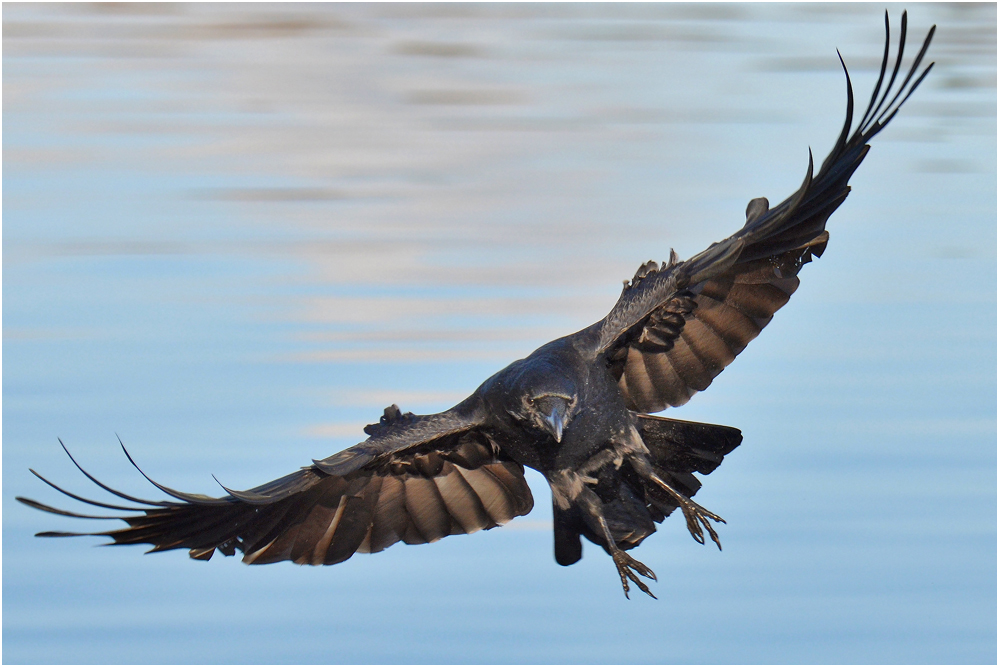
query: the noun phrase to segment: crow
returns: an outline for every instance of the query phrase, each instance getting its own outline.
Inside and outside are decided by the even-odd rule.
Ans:
[[[246,491],[230,490],[221,498],[175,491],[143,475],[172,501],[148,501],[115,491],[89,474],[66,452],[84,475],[101,488],[140,507],[94,501],[64,490],[32,470],[40,480],[77,501],[134,515],[94,516],[62,510],[19,496],[18,500],[36,509],[69,517],[124,520],[128,527],[93,533],[42,532],[38,536],[107,536],[116,544],[150,544],[153,552],[185,548],[193,559],[208,560],[217,550],[228,557],[240,551],[246,564],[264,564],[287,560],[302,564],[336,564],[359,552],[378,552],[397,542],[418,544],[498,526],[533,509],[533,497],[524,477],[524,466],[542,472],[552,491],[555,561],[568,566],[582,558],[581,536],[602,547],[612,557],[627,598],[631,583],[655,598],[643,578],[656,580],[652,570],[628,554],[678,507],[693,538],[704,545],[707,536],[722,549],[714,524],[724,519],[691,500],[702,483],[692,473],[709,474],[743,441],[739,429],[649,415],[684,403],[703,389],[757,336],[798,287],[800,268],[823,253],[829,238],[825,222],[849,194],[848,181],[870,149],[867,143],[886,126],[931,70],[932,62],[914,79],[936,29],[932,27],[910,68],[892,95],[904,53],[907,17],[903,12],[898,51],[887,85],[883,87],[890,58],[890,23],[886,12],[884,53],[879,76],[866,110],[853,133],[854,95],[846,64],[839,58],[847,81],[847,118],[832,151],[815,174],[811,149],[806,177],[795,193],[772,209],[765,197],[750,200],[743,229],[683,262],[672,250],[667,263],[643,263],[606,317],[583,330],[548,343],[490,377],[466,399],[447,411],[431,415],[404,414],[395,404],[386,409],[379,422],[366,427],[367,440],[278,479]]]

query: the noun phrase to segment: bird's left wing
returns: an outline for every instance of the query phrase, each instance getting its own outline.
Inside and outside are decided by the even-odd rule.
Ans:
[[[96,502],[71,493],[38,476],[60,492],[91,505],[140,514],[96,517],[69,512],[18,496],[18,500],[39,510],[70,517],[124,520],[127,528],[91,533],[43,532],[40,536],[98,535],[110,537],[114,544],[150,544],[152,552],[183,548],[195,559],[208,560],[216,549],[229,556],[240,550],[246,563],[270,563],[287,560],[302,564],[332,564],[346,560],[356,552],[378,552],[399,541],[409,544],[429,543],[448,535],[464,534],[495,527],[532,510],[533,500],[520,465],[503,457],[468,412],[458,408],[429,417],[401,413],[395,405],[387,409],[380,423],[365,428],[371,438],[338,454],[249,491],[226,490],[230,494],[220,498],[181,493],[149,480],[173,501],[147,501],[116,492],[80,469],[94,483],[139,507]]]
[[[749,202],[746,224],[739,232],[682,263],[672,251],[669,264],[646,263],[638,271],[606,318],[587,330],[615,378],[630,409],[643,412],[655,412],[686,403],[695,392],[706,389],[713,379],[755,338],[799,286],[798,270],[813,257],[821,255],[827,244],[826,220],[849,194],[848,181],[869,150],[867,142],[887,124],[928,73],[933,63],[914,79],[935,31],[932,27],[912,65],[890,99],[903,56],[907,19],[904,11],[898,53],[888,84],[883,88],[890,52],[889,18],[885,18],[886,40],[881,72],[864,115],[852,134],[854,103],[851,81],[845,65],[848,98],[846,120],[836,144],[814,177],[811,151],[807,175],[799,190],[771,210],[763,197]]]

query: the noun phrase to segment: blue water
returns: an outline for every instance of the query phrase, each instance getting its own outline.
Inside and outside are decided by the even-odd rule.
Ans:
[[[99,496],[59,450],[58,436],[98,478],[136,495],[156,495],[119,452],[117,433],[146,472],[171,487],[218,495],[213,473],[228,487],[249,488],[355,443],[390,402],[416,412],[437,412],[460,400],[490,374],[545,342],[602,318],[635,268],[646,259],[690,255],[739,228],[749,198],[783,199],[802,181],[809,147],[824,156],[843,123],[844,87],[835,48],[844,53],[860,99],[867,99],[882,51],[882,5],[305,5],[5,5],[3,13],[3,660],[8,663],[757,663],[995,663],[997,655],[996,5],[910,6],[911,49],[935,22],[934,71],[882,136],[852,182],[855,191],[831,219],[829,251],[803,271],[802,287],[766,330],[710,388],[672,415],[740,427],[745,441],[706,482],[697,500],[725,517],[722,552],[696,545],[675,516],[634,553],[658,573],[657,600],[623,597],[611,560],[593,545],[578,565],[562,569],[552,559],[549,494],[540,475],[529,473],[537,508],[502,529],[358,557],[336,567],[244,566],[233,558],[194,563],[181,552],[143,556],[140,548],[93,548],[99,539],[41,540],[34,531],[79,529],[82,523],[41,514],[12,501],[16,494],[62,503],[28,467],[81,494]]]

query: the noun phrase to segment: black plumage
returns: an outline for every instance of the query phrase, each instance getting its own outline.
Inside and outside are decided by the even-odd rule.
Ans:
[[[186,548],[192,558],[207,560],[218,550],[228,556],[240,551],[245,562],[259,564],[287,560],[307,564],[336,564],[359,552],[378,552],[397,542],[416,544],[495,527],[530,511],[534,501],[523,476],[525,466],[541,471],[552,490],[556,561],[564,566],[577,562],[582,554],[581,536],[603,547],[613,558],[627,597],[631,582],[652,596],[642,577],[656,579],[652,571],[625,552],[639,544],[679,507],[695,540],[720,542],[712,523],[723,519],[691,500],[701,485],[693,473],[710,474],[743,439],[738,429],[647,415],[683,403],[702,390],[755,338],[798,287],[800,267],[822,254],[827,244],[826,220],[849,194],[848,181],[869,150],[867,142],[887,124],[928,73],[933,63],[915,77],[935,31],[933,27],[899,87],[895,87],[905,45],[906,15],[904,11],[897,58],[885,87],[890,51],[889,17],[885,16],[886,40],[881,72],[864,114],[853,133],[854,97],[846,66],[848,104],[844,127],[833,149],[814,175],[811,152],[806,179],[794,194],[773,209],[763,197],[750,201],[742,230],[684,262],[672,252],[668,262],[642,264],[608,315],[590,327],[547,344],[486,380],[470,397],[449,410],[433,415],[414,415],[390,406],[378,423],[367,426],[368,440],[269,483],[219,498],[182,493],[149,481],[173,500],[148,501],[117,492],[80,469],[92,482],[134,505],[109,504],[86,499],[39,478],[73,499],[126,514],[101,518],[125,520],[128,527],[95,533],[43,532],[40,536],[103,535],[117,544],[150,544],[153,551]],[[65,511],[20,496],[17,500],[45,512],[74,517],[96,517]]]

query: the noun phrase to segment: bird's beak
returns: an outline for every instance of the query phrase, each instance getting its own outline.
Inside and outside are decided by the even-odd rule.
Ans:
[[[554,406],[549,415],[543,418],[545,425],[553,436],[557,443],[561,443],[564,425],[563,421],[564,417],[564,411],[560,410],[560,406]]]
[[[557,443],[561,443],[566,428],[572,417],[575,400],[562,395],[552,394],[547,394],[536,398],[532,401],[533,406],[531,411],[534,415],[535,425],[551,435]]]

